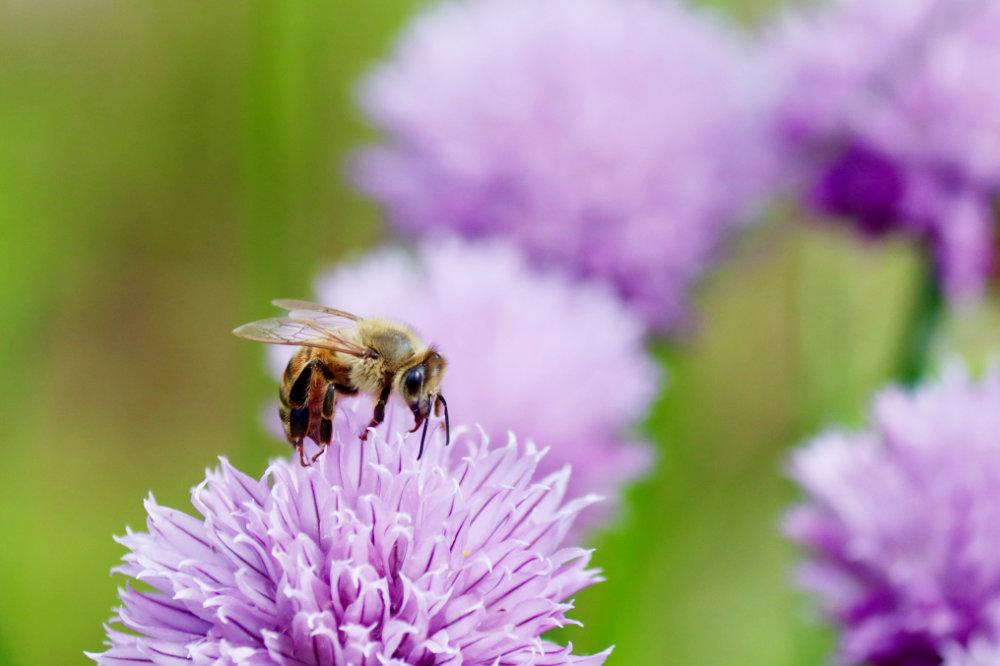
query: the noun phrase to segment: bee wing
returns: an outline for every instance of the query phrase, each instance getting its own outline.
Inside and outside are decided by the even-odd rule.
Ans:
[[[279,299],[271,302],[275,305],[289,310],[287,319],[317,330],[325,330],[337,335],[334,331],[338,329],[343,330],[353,328],[362,318],[350,313],[316,304],[308,301]],[[366,351],[359,346],[359,356]]]
[[[280,307],[289,311],[292,318],[297,319],[309,319],[324,322],[338,321],[341,326],[346,325],[338,320],[346,319],[353,323],[361,320],[361,318],[353,314],[307,301],[291,299],[277,299],[272,301],[273,305]]]
[[[302,320],[285,317],[261,320],[249,323],[234,329],[233,333],[240,337],[266,343],[317,347],[361,357],[365,355],[366,350],[348,337],[349,327],[331,328],[315,321]]]

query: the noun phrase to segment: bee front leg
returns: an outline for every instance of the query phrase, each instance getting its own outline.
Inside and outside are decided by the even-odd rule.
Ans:
[[[411,433],[416,432],[424,422],[426,418],[426,415],[418,410],[415,410],[414,413],[415,421],[415,425],[408,431]]]
[[[391,385],[387,385],[381,392],[374,409],[373,418],[361,436],[362,441],[366,440],[370,428],[376,427],[384,420],[386,404],[390,395]]]
[[[435,406],[434,408],[436,416],[441,416],[442,406],[444,415],[446,436],[445,443],[447,447],[450,443],[450,421],[447,403],[442,395],[438,394],[435,401]]]

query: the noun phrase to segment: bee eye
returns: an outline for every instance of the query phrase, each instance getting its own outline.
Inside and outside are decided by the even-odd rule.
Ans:
[[[410,369],[405,376],[403,386],[405,392],[414,395],[419,394],[425,379],[425,366],[422,364]]]

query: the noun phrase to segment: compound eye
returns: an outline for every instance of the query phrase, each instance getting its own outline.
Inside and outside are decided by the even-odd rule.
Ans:
[[[422,364],[410,369],[405,375],[403,385],[404,392],[412,396],[418,395],[425,381],[425,366]]]

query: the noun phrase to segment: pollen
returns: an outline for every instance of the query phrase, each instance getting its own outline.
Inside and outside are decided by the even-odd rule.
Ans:
[[[464,557],[468,557],[470,555],[470,551],[468,549],[464,549],[463,548],[462,553]]]

